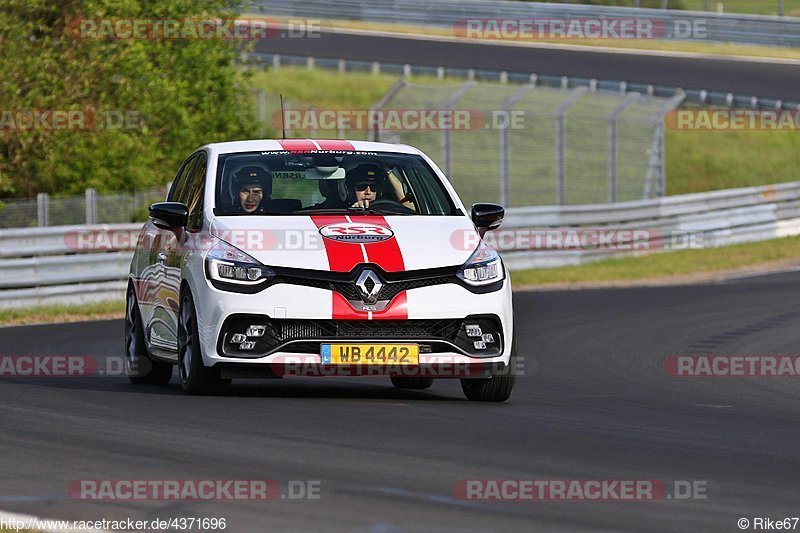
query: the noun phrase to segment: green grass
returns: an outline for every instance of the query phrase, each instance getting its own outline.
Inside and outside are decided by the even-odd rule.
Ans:
[[[667,193],[671,195],[768,184],[800,180],[800,131],[698,131],[666,130]]]
[[[125,316],[125,301],[108,301],[89,304],[75,305],[54,305],[20,309],[14,309],[0,310],[0,325],[17,325],[41,323],[52,323],[121,318]]]
[[[725,13],[745,13],[767,15],[778,15],[779,0],[707,0],[669,0],[669,7],[677,9],[684,9],[702,11],[707,3],[710,11],[717,11],[719,3]],[[623,6],[636,6],[636,0],[594,0],[590,2],[585,0],[579,0],[570,3],[587,3]],[[784,15],[796,16],[800,14],[800,0],[784,0]],[[640,0],[641,7],[660,8],[662,4],[661,0]],[[524,0],[522,1],[543,2],[553,0]]]
[[[606,283],[610,282],[659,279],[692,274],[744,269],[761,265],[790,261],[800,257],[800,237],[788,237],[758,242],[701,250],[685,250],[666,253],[655,253],[645,256],[610,259],[578,266],[562,267],[549,269],[514,271],[511,276],[515,287],[586,282]]]
[[[779,0],[709,0],[710,10],[716,11],[718,3],[722,5],[724,13],[746,13],[766,15],[778,15]],[[784,0],[784,15],[789,16],[800,16],[800,0]],[[704,0],[681,0],[687,9],[696,10],[703,10],[704,6]]]
[[[276,71],[259,71],[253,76],[252,85],[275,97],[282,93],[286,100],[311,104],[320,109],[367,109],[384,95],[396,80],[397,76],[385,75],[374,75],[370,73],[353,73],[339,74],[335,72],[319,69],[308,69],[300,67],[284,67]]]

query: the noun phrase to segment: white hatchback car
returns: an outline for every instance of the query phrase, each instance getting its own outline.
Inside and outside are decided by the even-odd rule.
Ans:
[[[292,139],[243,141],[207,145],[194,152],[181,166],[165,202],[150,206],[150,221],[142,228],[130,270],[125,331],[128,374],[133,383],[168,383],[177,364],[182,388],[189,394],[214,393],[239,378],[281,377],[285,375],[388,375],[397,388],[426,389],[437,378],[460,378],[464,394],[471,400],[504,401],[510,397],[515,381],[515,339],[510,278],[499,255],[482,241],[482,234],[502,223],[504,208],[493,204],[473,204],[470,216],[445,176],[427,156],[413,147],[361,141]]]

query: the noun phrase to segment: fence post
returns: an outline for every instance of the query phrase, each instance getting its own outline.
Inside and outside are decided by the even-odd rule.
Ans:
[[[281,58],[280,54],[274,54],[272,57],[272,68],[276,71],[280,69],[281,63]]]
[[[49,212],[48,197],[47,193],[37,193],[37,221],[39,227],[45,227],[49,225]]]
[[[448,179],[452,181],[452,128],[446,126],[443,130],[442,148],[443,152],[442,154],[444,171]],[[477,84],[473,81],[468,81],[460,86],[442,106],[442,111],[450,111],[469,89]]]
[[[565,202],[565,147],[566,143],[565,120],[566,110],[585,92],[589,90],[586,86],[582,86],[573,90],[571,95],[560,105],[557,111],[556,122],[556,151],[557,173],[557,184],[556,203],[562,206]]]
[[[521,87],[508,99],[502,105],[505,121],[499,131],[500,153],[500,197],[501,205],[508,207],[509,203],[510,179],[510,138],[509,127],[511,120],[510,114],[513,109],[522,99],[527,92],[533,88],[533,84],[526,84]]]
[[[263,90],[258,90],[258,106],[259,120],[261,124],[260,132],[262,136],[266,134],[267,124],[267,110],[266,95]]]
[[[97,223],[97,199],[96,190],[92,188],[85,189],[85,223],[88,225]]]
[[[397,80],[383,96],[369,109],[368,122],[369,135],[368,139],[372,141],[379,141],[380,122],[379,117],[380,112],[388,103],[401,89],[407,85],[407,82],[402,78]]]
[[[659,111],[657,118],[656,129],[650,151],[650,160],[644,186],[643,199],[649,199],[653,188],[655,188],[656,197],[664,197],[666,190],[665,151],[664,126],[664,119],[667,113],[678,107],[687,97],[686,93],[680,88],[676,94],[665,103]]]
[[[615,108],[610,115],[608,132],[609,138],[609,154],[608,158],[609,164],[608,170],[609,182],[609,203],[616,203],[617,199],[617,124],[619,116],[624,110],[629,105],[640,97],[640,93],[629,93]]]

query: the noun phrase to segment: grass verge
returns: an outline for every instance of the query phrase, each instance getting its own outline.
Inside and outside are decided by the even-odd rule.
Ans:
[[[700,250],[687,250],[652,254],[643,256],[604,260],[583,265],[548,269],[515,271],[511,274],[515,288],[578,284],[613,284],[621,282],[650,281],[656,282],[683,281],[698,281],[706,278],[702,274],[733,275],[754,271],[765,271],[789,268],[795,265],[800,266],[800,237],[787,237],[773,240]]]
[[[125,317],[125,301],[108,301],[89,304],[75,305],[53,305],[22,309],[12,309],[0,310],[0,325],[20,325],[42,323],[58,323],[113,319],[119,319]]]

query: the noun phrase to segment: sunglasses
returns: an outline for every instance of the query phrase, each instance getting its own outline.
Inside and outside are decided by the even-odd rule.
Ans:
[[[373,191],[377,191],[377,184],[373,181],[369,181],[365,182],[359,182],[355,184],[355,189],[360,192],[364,191],[368,188],[369,188]]]

